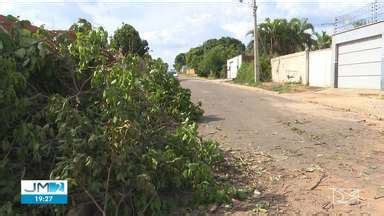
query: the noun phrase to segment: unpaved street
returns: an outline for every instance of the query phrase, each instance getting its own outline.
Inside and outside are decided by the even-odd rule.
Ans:
[[[268,196],[269,205],[263,208],[268,209],[268,213],[274,214],[303,215],[344,213],[341,215],[384,215],[384,144],[384,126],[383,121],[374,120],[363,114],[351,112],[322,105],[297,101],[285,96],[267,94],[262,91],[242,88],[213,81],[181,78],[182,86],[191,89],[194,101],[201,101],[206,115],[199,125],[200,134],[205,138],[211,138],[217,140],[225,151],[236,152],[240,157],[248,155],[267,155],[271,160],[263,160],[243,158],[250,168],[247,170],[254,180],[254,186],[262,190],[262,195],[255,203]],[[247,208],[233,208],[232,213],[241,215],[254,213],[255,205]],[[349,196],[342,197],[339,192],[344,192],[353,193],[360,198],[349,201]],[[348,202],[342,203],[343,199]]]

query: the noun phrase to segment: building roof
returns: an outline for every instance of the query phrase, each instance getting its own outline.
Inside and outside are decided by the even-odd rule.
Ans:
[[[15,21],[13,21],[11,17],[8,17],[0,14],[0,31],[4,31],[9,32],[12,28],[15,23]],[[72,40],[74,40],[76,39],[76,35],[73,31],[67,30],[47,30],[49,37],[50,38],[52,38],[61,34],[67,34],[68,38]],[[24,23],[23,21],[23,27],[33,33],[37,32],[39,28],[39,27],[32,25],[29,21],[25,21]],[[48,39],[48,41],[45,41],[51,44],[53,43],[53,39]]]
[[[6,16],[2,15],[0,15],[0,25],[2,28],[2,30],[10,31],[11,30],[14,23],[11,19]],[[35,26],[30,24],[31,23],[25,23],[24,28],[25,28],[32,32],[36,32],[38,29],[39,28]]]

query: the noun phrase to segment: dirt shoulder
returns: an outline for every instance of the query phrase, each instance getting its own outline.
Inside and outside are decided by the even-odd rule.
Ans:
[[[302,100],[307,102],[316,103],[349,111],[362,113],[376,119],[380,120],[384,120],[384,92],[372,90],[366,90],[344,89],[326,89],[321,91],[311,92],[304,92],[296,94],[288,95],[284,95],[295,99]]]

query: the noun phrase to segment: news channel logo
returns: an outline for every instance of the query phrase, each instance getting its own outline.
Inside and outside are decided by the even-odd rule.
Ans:
[[[352,205],[360,203],[360,190],[355,188],[330,188],[332,191],[332,201],[334,205],[338,205],[336,204],[343,205]]]
[[[67,180],[21,180],[21,204],[68,204],[68,187]]]

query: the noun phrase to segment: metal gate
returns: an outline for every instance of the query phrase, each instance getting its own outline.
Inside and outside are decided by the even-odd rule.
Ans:
[[[383,44],[382,35],[366,38],[339,44],[337,48],[337,61],[338,63],[336,75],[337,81],[337,87],[342,88],[356,88],[377,89],[381,89],[381,81],[382,59],[382,50]]]

